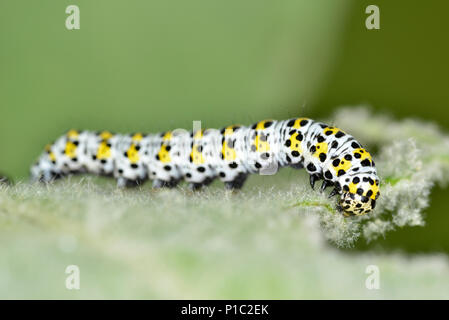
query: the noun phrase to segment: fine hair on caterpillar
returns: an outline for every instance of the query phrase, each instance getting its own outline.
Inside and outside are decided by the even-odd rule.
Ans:
[[[254,173],[265,175],[275,174],[279,168],[287,166],[299,169],[304,167],[310,176],[310,185],[314,188],[316,180],[323,180],[321,190],[333,185],[331,196],[339,195],[338,207],[346,215],[363,215],[374,209],[379,193],[379,180],[372,156],[352,136],[337,128],[306,118],[295,118],[283,121],[263,120],[250,126],[232,125],[219,130],[215,129],[204,130],[196,128],[192,131],[181,129],[154,134],[135,133],[131,134],[114,134],[108,131],[99,132],[70,130],[53,143],[46,146],[45,151],[31,169],[31,176],[34,181],[49,182],[67,175],[77,173],[89,173],[114,177],[119,187],[139,185],[148,179],[153,180],[153,188],[174,187],[184,179],[192,190],[208,185],[216,178],[221,180],[227,189],[238,189],[242,187],[248,175]]]

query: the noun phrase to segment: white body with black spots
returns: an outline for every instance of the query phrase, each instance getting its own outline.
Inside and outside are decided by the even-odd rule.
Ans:
[[[379,193],[379,179],[371,155],[351,136],[339,129],[305,118],[296,118],[283,121],[268,120],[260,121],[249,127],[234,125],[218,130],[210,129],[193,132],[182,130],[147,135],[139,133],[129,135],[113,134],[109,132],[95,132],[71,130],[48,146],[31,170],[32,179],[47,182],[69,174],[85,172],[102,175],[113,175],[120,187],[139,185],[147,179],[153,180],[153,187],[174,187],[182,180],[187,181],[192,189],[197,189],[209,184],[216,178],[220,179],[228,189],[241,189],[249,173],[274,174],[281,167],[305,168],[310,175],[310,182],[313,188],[316,180],[323,179],[322,190],[329,186],[335,186],[330,195],[340,194],[339,207],[346,215],[362,215],[374,209]]]

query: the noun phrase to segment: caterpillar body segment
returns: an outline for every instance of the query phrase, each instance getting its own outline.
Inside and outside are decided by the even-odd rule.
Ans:
[[[305,168],[310,175],[310,183],[313,188],[317,180],[322,180],[321,191],[330,186],[334,187],[331,195],[340,194],[338,206],[346,215],[362,215],[374,209],[379,193],[379,179],[371,155],[352,136],[337,128],[305,118],[296,118],[283,121],[267,120],[260,121],[249,127],[238,125],[229,126],[220,130],[210,129],[189,132],[181,129],[155,134],[113,134],[107,131],[97,132],[71,130],[51,144],[46,146],[45,151],[31,169],[32,179],[47,182],[71,174],[84,172],[114,177],[120,187],[138,185],[148,179],[152,180],[155,188],[175,186],[184,179],[193,190],[207,185],[215,179],[220,179],[227,188],[241,189],[249,173],[275,174],[280,167],[290,166],[296,168]]]

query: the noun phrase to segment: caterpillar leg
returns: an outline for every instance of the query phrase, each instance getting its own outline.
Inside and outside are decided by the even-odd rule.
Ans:
[[[326,180],[324,180],[320,188],[320,192],[321,191],[323,192],[326,188],[334,185],[334,183],[330,181]]]
[[[120,188],[130,188],[137,187],[143,184],[144,180],[140,179],[133,180],[127,179],[123,177],[119,177],[118,179],[117,177],[117,186]]]
[[[50,170],[46,170],[41,172],[33,176],[32,181],[33,181],[41,183],[50,183],[54,181],[58,180],[64,177],[65,175],[59,172],[57,172]]]
[[[314,174],[310,175],[310,184],[312,189],[314,189],[314,188],[316,181],[323,179],[324,178],[320,175],[319,175]],[[327,180],[323,180],[322,184],[320,187],[320,191],[324,193],[325,189],[331,186],[334,186],[334,183],[331,181]],[[331,197],[335,194],[332,193],[339,191],[337,190],[331,192],[330,198]]]
[[[179,180],[171,179],[173,180],[167,181],[158,179],[154,179],[153,182],[152,186],[154,189],[167,188],[173,188],[177,186],[179,182]]]
[[[314,190],[315,183],[316,181],[321,179],[318,175],[312,174],[311,174],[309,178],[310,185],[313,190]]]
[[[289,166],[295,169],[303,169],[304,167],[303,163],[301,162],[299,163],[292,164]]]
[[[244,173],[240,173],[233,181],[225,182],[225,188],[229,190],[230,189],[241,189],[243,186],[248,176],[248,175]]]
[[[188,184],[189,189],[193,191],[201,189],[202,187],[210,185],[213,181],[214,179],[207,177],[203,182],[199,183],[192,182]]]
[[[195,191],[200,189],[204,186],[203,185],[202,183],[192,183],[194,182],[188,184],[188,188],[193,191]]]

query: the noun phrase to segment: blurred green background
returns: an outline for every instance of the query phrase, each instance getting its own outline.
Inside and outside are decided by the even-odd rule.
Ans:
[[[177,127],[189,128],[193,120],[202,120],[204,127],[216,127],[235,122],[247,124],[262,118],[285,118],[293,116],[329,117],[338,106],[368,104],[380,112],[387,112],[399,117],[417,117],[433,121],[449,129],[449,51],[447,18],[449,7],[448,1],[430,1],[294,0],[278,1],[140,0],[121,1],[101,0],[39,1],[5,0],[0,2],[0,151],[0,170],[16,180],[27,177],[29,166],[41,152],[43,146],[70,127],[86,129],[108,129],[125,132],[134,131],[154,132]],[[447,190],[435,189],[425,228],[409,228],[392,233],[385,239],[369,245],[360,244],[359,249],[389,248],[413,251],[449,251],[449,216],[445,199]],[[65,27],[65,8],[72,3],[78,5],[81,12],[81,29],[69,31]],[[366,30],[365,25],[365,9],[371,3],[380,7],[380,30]]]

